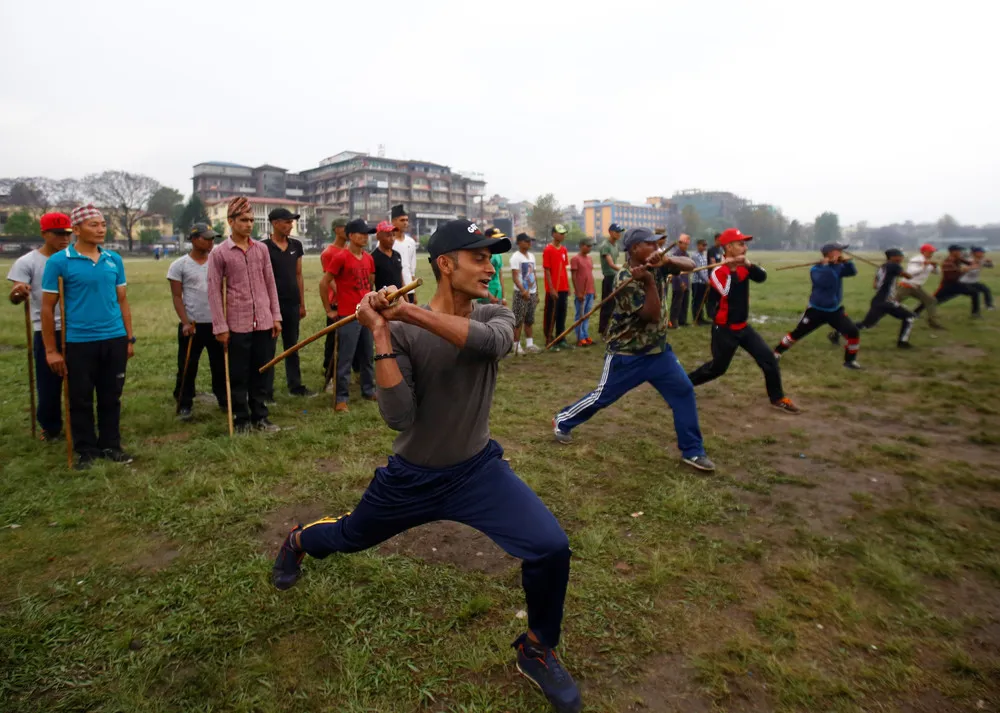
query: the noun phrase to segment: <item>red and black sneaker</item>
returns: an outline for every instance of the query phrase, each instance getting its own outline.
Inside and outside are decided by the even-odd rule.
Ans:
[[[286,590],[294,586],[301,573],[300,565],[306,553],[295,545],[295,534],[303,529],[301,524],[293,528],[285,539],[280,548],[272,569],[272,582],[278,590]]]

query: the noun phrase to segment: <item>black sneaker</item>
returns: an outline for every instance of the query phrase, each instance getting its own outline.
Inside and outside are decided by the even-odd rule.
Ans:
[[[81,454],[72,468],[77,471],[86,471],[97,461],[97,457],[89,454]]]
[[[282,429],[278,425],[274,424],[265,418],[253,424],[253,428],[257,430],[272,433],[278,432]]]
[[[134,457],[120,449],[104,449],[101,454],[102,458],[116,463],[125,464],[133,463]]]
[[[840,337],[839,333],[835,331],[831,331],[827,336],[828,340],[834,345],[839,345],[840,341]]]
[[[255,426],[254,426],[249,423],[238,423],[234,425],[234,433],[239,434],[250,434],[255,430]]]
[[[715,470],[715,464],[706,456],[702,455],[700,456],[696,456],[689,458],[682,458],[682,461],[696,469],[703,471],[710,472]]]
[[[302,387],[294,391],[290,392],[293,396],[305,398],[312,398],[318,396],[317,392],[312,391],[306,387]]]
[[[296,532],[301,532],[302,528],[301,524],[293,528],[286,537],[280,548],[272,568],[272,583],[279,590],[286,590],[293,587],[301,573],[300,565],[306,553],[294,547],[294,536]]]
[[[557,713],[577,713],[582,710],[582,702],[579,690],[572,677],[564,668],[553,650],[540,644],[534,644],[527,639],[527,634],[522,634],[512,645],[517,651],[516,665],[519,672],[535,684],[541,690]]]
[[[177,415],[179,420],[184,421],[190,421],[192,418],[192,409],[188,408],[180,408]]]

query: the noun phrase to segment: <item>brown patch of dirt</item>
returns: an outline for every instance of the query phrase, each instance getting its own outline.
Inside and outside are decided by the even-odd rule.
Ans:
[[[467,526],[452,521],[439,521],[408,530],[382,544],[378,550],[381,555],[398,554],[429,563],[452,565],[461,570],[498,574],[509,570],[518,564],[518,560],[508,555],[483,534]]]
[[[342,466],[339,460],[334,458],[321,458],[315,460],[315,465],[318,470],[323,473],[336,473],[340,471]]]
[[[987,352],[981,348],[955,343],[930,348],[932,353],[942,355],[946,357],[951,361],[957,361],[962,362],[987,357]]]
[[[146,443],[149,445],[161,445],[169,443],[186,441],[190,439],[192,434],[186,431],[181,431],[179,432],[169,433],[161,436],[157,436],[146,439]]]
[[[166,569],[181,553],[180,544],[170,541],[164,541],[158,543],[146,550],[139,556],[129,562],[128,566],[132,569],[150,573],[155,573]]]
[[[668,654],[655,657],[647,663],[641,682],[630,691],[626,699],[629,703],[624,711],[641,711],[645,713],[708,713],[713,710],[712,702],[699,689],[694,680],[695,674],[694,669],[682,654]]]
[[[323,506],[313,503],[303,504],[298,504],[285,506],[266,515],[259,534],[259,544],[262,552],[273,554],[294,526],[300,523],[308,523],[318,520],[326,515],[330,515]],[[342,515],[344,513],[337,513],[332,516]]]

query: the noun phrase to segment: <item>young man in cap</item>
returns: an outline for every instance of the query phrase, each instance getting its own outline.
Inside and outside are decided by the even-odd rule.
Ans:
[[[992,268],[993,264],[991,260],[985,258],[985,249],[980,246],[971,248],[971,260],[968,266],[968,270],[959,277],[960,284],[966,285],[973,293],[973,316],[979,318],[981,314],[978,309],[979,295],[983,297],[986,309],[991,311],[995,309],[992,294],[988,286],[980,282],[981,268]]]
[[[829,325],[847,338],[844,359],[845,368],[860,369],[857,358],[860,342],[860,334],[854,322],[848,318],[843,307],[843,279],[857,275],[857,269],[852,260],[842,253],[849,246],[839,243],[828,243],[821,247],[822,260],[811,267],[810,274],[812,289],[807,308],[796,327],[781,340],[774,350],[775,356],[779,358],[798,341],[822,326]]]
[[[595,295],[595,283],[593,273],[594,268],[593,259],[590,255],[593,244],[592,239],[584,238],[580,241],[579,252],[571,259],[570,264],[575,300],[575,316],[574,321],[579,320],[592,309]],[[585,320],[576,326],[577,346],[585,347],[594,344],[589,335],[589,320]]]
[[[181,420],[191,420],[197,374],[202,351],[207,350],[211,374],[212,389],[221,410],[227,410],[226,382],[223,347],[213,335],[213,322],[208,296],[208,259],[216,239],[222,237],[205,223],[196,223],[188,234],[192,247],[189,253],[172,262],[166,276],[170,286],[174,309],[179,319],[178,330],[178,369],[173,397],[178,403],[178,415]],[[191,346],[190,359],[187,358],[189,342]],[[187,374],[183,373],[187,361]]]
[[[746,255],[748,244],[753,238],[743,234],[736,228],[729,228],[721,234],[720,244],[724,249],[724,262],[711,271],[710,285],[720,296],[720,305],[714,320],[711,345],[712,359],[690,374],[689,378],[695,387],[713,380],[725,374],[737,349],[742,348],[753,358],[764,374],[767,394],[772,406],[784,412],[795,414],[801,410],[783,393],[779,363],[773,351],[749,323],[749,281],[763,283],[768,275],[763,268],[752,263]]]
[[[672,280],[672,296],[670,304],[670,316],[669,323],[674,328],[688,325],[687,316],[689,310],[690,296],[690,275],[675,275]],[[690,244],[690,236],[683,234],[679,238],[676,245],[671,252],[671,256],[685,259],[689,259],[688,251]]]
[[[546,345],[550,344],[554,337],[564,332],[568,302],[569,286],[567,270],[569,260],[567,248],[562,244],[568,231],[562,224],[557,224],[551,231],[552,242],[543,249],[543,266],[545,282],[545,303],[543,313],[544,333]],[[556,350],[567,346],[564,338],[552,348]]]
[[[416,241],[408,233],[409,217],[402,203],[392,207],[390,217],[392,224],[397,230],[393,249],[400,253],[403,266],[403,284],[409,284],[415,279],[416,271],[416,255],[418,246]],[[416,289],[407,294],[406,299],[412,303],[416,304]]]
[[[251,237],[254,225],[253,209],[248,200],[242,196],[231,199],[226,213],[231,235],[210,253],[208,261],[208,293],[214,333],[217,339],[230,354],[230,388],[235,429],[245,434],[253,429],[271,432],[280,431],[279,427],[269,421],[267,403],[268,376],[258,370],[274,356],[275,341],[282,330],[280,304],[268,248]],[[226,297],[223,301],[223,278],[226,282]]]
[[[600,262],[602,271],[602,305],[599,315],[599,333],[604,336],[614,307],[613,301],[604,302],[613,291],[615,278],[621,267],[619,263],[619,249],[617,245],[624,231],[623,227],[618,223],[612,223],[608,229],[608,239],[601,244],[599,251]]]
[[[608,344],[602,376],[596,389],[557,414],[553,420],[554,437],[558,443],[572,443],[571,431],[636,387],[648,382],[654,386],[671,408],[678,445],[684,463],[703,471],[713,471],[715,466],[706,456],[699,424],[693,385],[667,342],[666,320],[667,310],[663,295],[671,275],[694,267],[690,258],[664,255],[656,246],[659,236],[647,228],[631,228],[624,234],[623,247],[627,255],[626,265],[616,277],[616,287],[622,287],[627,280],[633,280],[615,296],[615,307],[607,335]]]
[[[57,439],[62,432],[62,419],[61,400],[62,377],[47,366],[42,331],[41,312],[43,300],[42,282],[45,266],[51,256],[67,248],[72,231],[70,218],[63,213],[47,213],[40,218],[40,226],[43,245],[17,259],[8,271],[7,279],[13,283],[9,298],[14,305],[20,304],[30,297],[29,309],[33,330],[32,348],[34,357],[35,377],[38,397],[36,416],[41,429],[40,440],[49,441]],[[57,313],[54,317],[55,342],[57,350],[61,352],[61,318]]]
[[[938,270],[937,263],[932,260],[937,248],[930,244],[925,244],[920,247],[920,252],[911,258],[905,271],[911,277],[900,279],[897,284],[895,299],[901,303],[911,297],[917,299],[923,308],[927,309],[929,326],[934,329],[945,329],[938,318],[937,313],[937,302],[935,298],[925,291],[923,287],[930,275]]]
[[[343,217],[338,217],[333,222],[334,241],[323,250],[320,257],[323,274],[319,284],[320,298],[326,317],[326,327],[332,324],[337,320],[336,287],[332,274],[329,269],[333,258],[338,252],[346,248],[347,243],[346,226],[349,221]],[[325,337],[323,369],[324,375],[329,373],[336,343],[336,332],[331,332]],[[328,382],[324,388],[330,387]]]
[[[708,297],[708,293],[711,289],[708,282],[709,278],[707,269],[691,275],[691,306],[693,323],[697,326],[710,324],[711,320],[706,318],[705,305]],[[697,242],[697,249],[693,257],[695,269],[708,266],[707,240],[700,238]]]
[[[438,520],[456,521],[482,531],[509,554],[522,560],[522,582],[527,602],[528,630],[514,642],[519,670],[538,685],[557,711],[568,713],[582,710],[579,690],[553,650],[559,642],[570,563],[569,542],[560,525],[536,494],[514,474],[489,430],[489,416],[498,374],[498,362],[511,350],[513,315],[506,306],[477,302],[487,294],[493,271],[490,255],[509,251],[509,239],[487,239],[473,222],[458,220],[445,223],[433,234],[427,247],[438,288],[425,309],[399,300],[389,304],[384,291],[365,295],[358,312],[360,323],[375,336],[379,410],[386,424],[398,433],[387,465],[378,469],[356,509],[340,518],[326,518],[291,530],[274,563],[272,578],[277,589],[286,590],[297,581],[305,554],[318,558],[368,549],[405,530]]]
[[[42,285],[43,293],[41,316],[42,335],[47,363],[54,372],[69,379],[69,406],[74,447],[79,457],[77,468],[83,470],[99,458],[128,464],[133,458],[122,450],[120,431],[120,399],[124,383],[127,362],[135,353],[130,309],[126,294],[126,278],[122,260],[117,253],[102,248],[107,228],[103,215],[92,204],[73,209],[70,219],[76,239],[75,244],[51,256],[45,266]],[[60,354],[56,340],[55,312],[59,297],[59,278],[64,284],[66,354]],[[96,392],[97,427],[95,431],[93,399]]]
[[[271,236],[262,243],[267,247],[270,258],[279,300],[281,320],[281,337],[284,350],[298,343],[300,320],[306,318],[306,310],[302,263],[304,251],[302,242],[290,236],[300,215],[283,208],[276,208],[267,215],[271,226]],[[315,396],[313,392],[302,384],[299,356],[297,352],[286,357],[284,364],[287,387],[290,395],[304,397]],[[274,368],[267,371],[267,401],[274,401]]]
[[[532,238],[524,232],[517,235],[517,249],[512,255],[509,262],[514,286],[513,303],[514,325],[513,334],[515,355],[524,355],[541,351],[533,342],[533,327],[538,300],[535,257],[531,252]],[[521,347],[520,340],[522,325],[525,333],[525,346]]]
[[[966,284],[962,283],[961,277],[970,270],[971,262],[963,257],[964,247],[953,244],[948,247],[948,256],[941,262],[941,280],[934,296],[939,306],[960,295],[966,295],[970,297],[972,302],[972,313],[974,317],[979,315],[980,310],[978,294]],[[921,315],[925,305],[919,305],[915,311],[915,315]]]
[[[859,330],[872,328],[887,314],[902,320],[897,343],[898,348],[910,348],[909,338],[916,316],[897,302],[895,296],[896,281],[900,277],[910,279],[911,275],[903,270],[902,263],[904,255],[901,250],[893,248],[885,251],[886,261],[878,270],[874,280],[875,294],[871,301],[870,308],[864,319],[856,325]],[[839,340],[838,332],[832,332],[829,339],[836,344]]]
[[[354,314],[363,296],[373,288],[375,267],[373,256],[366,251],[369,236],[376,228],[369,228],[364,220],[357,219],[349,222],[346,227],[348,242],[347,248],[337,253],[330,262],[330,270],[336,285],[338,319]],[[368,400],[375,400],[375,379],[372,361],[373,355],[372,334],[355,321],[338,329],[338,344],[336,386],[336,412],[348,412],[350,373],[355,359],[359,359],[362,396]]]
[[[393,247],[398,229],[387,221],[381,221],[376,228],[376,236],[378,243],[371,253],[374,264],[374,286],[377,291],[391,286],[397,288],[404,286],[402,257]]]
[[[498,253],[490,258],[495,270],[494,275],[488,287],[489,293],[489,297],[479,300],[484,303],[499,304],[503,306],[508,306],[505,296],[502,276],[503,270],[503,258]],[[493,239],[499,239],[508,237],[502,231],[496,228],[488,228],[484,233],[485,237]]]

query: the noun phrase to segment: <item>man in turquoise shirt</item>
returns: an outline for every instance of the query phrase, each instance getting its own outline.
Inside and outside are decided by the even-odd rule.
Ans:
[[[488,286],[490,297],[486,298],[480,298],[477,302],[488,304],[500,304],[507,307],[507,302],[504,295],[504,289],[502,277],[503,265],[503,258],[498,254],[492,255],[490,259],[495,271]],[[502,231],[496,228],[489,228],[483,233],[486,238],[499,239],[507,237]]]
[[[134,355],[134,342],[123,261],[117,253],[102,248],[106,233],[106,223],[100,211],[90,205],[73,209],[70,218],[77,242],[49,258],[43,275],[42,334],[48,366],[57,374],[68,378],[71,430],[75,449],[79,457],[76,469],[86,469],[98,458],[129,464],[133,459],[121,449],[120,426],[120,399],[124,383],[127,360]],[[65,358],[57,349],[54,314],[59,298],[59,279],[63,281],[65,320],[62,326],[66,342]],[[96,391],[97,401],[97,427],[95,431],[93,400]]]

